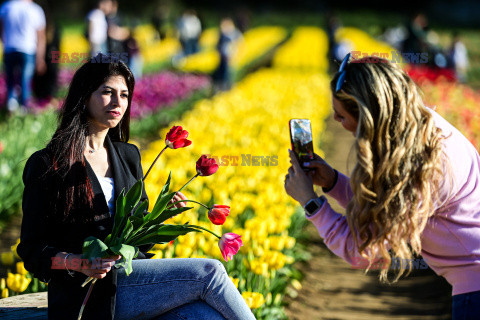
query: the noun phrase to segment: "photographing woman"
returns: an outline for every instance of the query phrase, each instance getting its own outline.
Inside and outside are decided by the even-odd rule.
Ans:
[[[131,104],[135,81],[130,69],[121,61],[115,62],[100,54],[81,66],[74,75],[60,113],[58,127],[47,147],[36,152],[27,160],[23,176],[25,187],[23,198],[23,217],[20,241],[17,251],[25,264],[25,268],[42,281],[48,282],[48,319],[76,319],[89,287],[80,287],[89,276],[99,278],[84,310],[82,319],[226,319],[254,319],[253,315],[240,294],[228,276],[221,262],[211,259],[147,259],[154,255],[147,253],[152,246],[141,246],[139,254],[133,261],[133,273],[127,277],[123,268],[117,269],[112,266],[121,256],[112,256],[103,260],[101,265],[81,262],[82,244],[89,235],[103,240],[112,230],[116,199],[123,189],[127,190],[143,177],[140,154],[137,147],[128,143]],[[183,194],[179,193],[172,202],[186,199]],[[143,189],[142,201],[148,197]]]
[[[410,265],[414,254],[419,254],[437,274],[443,276],[453,286],[453,319],[473,319],[480,314],[480,158],[476,149],[460,132],[433,110],[425,107],[418,88],[402,69],[386,60],[373,57],[350,62],[348,53],[331,82],[334,119],[341,123],[344,129],[353,133],[355,137],[356,164],[350,178],[334,169],[316,154],[314,161],[303,165],[315,169],[307,174],[301,168],[294,154],[290,150],[291,166],[285,179],[285,191],[304,207],[307,218],[315,225],[328,248],[349,263],[358,266],[371,267],[370,263],[381,263],[380,280],[387,281],[388,268],[398,270],[395,283]],[[312,185],[322,186],[324,192],[334,198],[346,211],[345,216],[333,211],[325,197],[318,197]]]

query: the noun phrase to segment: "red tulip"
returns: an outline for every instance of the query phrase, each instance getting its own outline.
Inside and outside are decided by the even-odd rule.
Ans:
[[[220,239],[218,244],[222,254],[227,263],[229,258],[231,260],[234,255],[238,252],[243,243],[241,239],[241,236],[234,233],[227,233],[223,235],[222,235],[221,239]]]
[[[167,146],[173,149],[175,149],[185,147],[191,144],[192,143],[191,141],[186,139],[188,136],[188,131],[184,130],[183,130],[181,126],[173,126],[170,130],[166,136],[165,142]]]
[[[3,151],[3,144],[0,140],[0,155]]]
[[[203,176],[208,176],[213,174],[217,171],[219,167],[214,158],[209,158],[205,155],[203,155],[197,160],[196,164],[196,168],[198,175]]]
[[[226,219],[230,212],[230,207],[226,205],[214,205],[208,212],[208,217],[213,224],[218,225],[223,225]]]

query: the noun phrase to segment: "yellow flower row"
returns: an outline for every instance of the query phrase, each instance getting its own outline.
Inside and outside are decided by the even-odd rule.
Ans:
[[[305,26],[296,28],[291,37],[276,53],[273,58],[272,66],[276,68],[290,68],[303,69],[307,71],[315,70],[327,72],[328,67],[328,60],[325,53],[328,48],[328,38],[325,32],[321,29],[317,27],[310,27]]]
[[[190,223],[206,227],[219,234],[231,231],[241,235],[244,242],[239,254],[242,258],[236,259],[255,275],[269,279],[275,276],[275,271],[294,262],[293,258],[282,252],[295,246],[295,239],[287,235],[296,203],[284,193],[283,180],[289,166],[287,150],[290,146],[288,122],[291,118],[312,118],[313,137],[318,137],[324,129],[324,120],[330,112],[330,95],[328,91],[328,77],[322,73],[265,69],[248,76],[232,90],[199,102],[176,123],[189,131],[189,138],[194,142],[188,148],[166,151],[151,172],[146,182],[147,193],[152,197],[152,207],[169,173],[172,169],[172,189],[177,190],[196,173],[195,162],[203,153],[218,158],[220,167],[215,175],[208,177],[199,177],[184,190],[187,197],[205,203],[225,204],[231,206],[231,212],[223,226],[214,226],[204,219],[207,210],[195,208],[171,219],[168,223]],[[222,259],[215,237],[208,234],[193,233],[179,238],[174,244],[156,245],[151,252],[156,254],[155,258],[188,257],[210,257]],[[152,143],[142,154],[144,170],[151,164],[158,153],[165,145],[164,138],[167,132],[168,128],[160,131],[161,139]],[[241,291],[246,289],[247,274],[239,274],[244,269],[237,265],[235,273],[239,278]],[[257,307],[261,301],[259,295],[249,296],[245,299],[253,309]]]
[[[262,26],[247,31],[244,35],[244,39],[238,42],[236,49],[231,62],[233,68],[238,69],[242,68],[267,52],[280,43],[287,35],[284,28],[272,26]],[[218,41],[218,32],[216,38],[214,35],[215,30],[210,30],[206,36],[209,39],[203,41],[209,49],[187,57],[180,60],[178,68],[183,71],[190,72],[194,72],[211,73],[215,70],[219,63],[220,59],[219,55],[212,44]]]

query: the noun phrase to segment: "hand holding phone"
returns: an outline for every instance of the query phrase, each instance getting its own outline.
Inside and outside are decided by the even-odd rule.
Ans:
[[[304,171],[310,171],[314,168],[308,168],[303,165],[304,162],[308,162],[314,159],[313,144],[311,129],[311,125],[310,120],[306,119],[291,119],[289,122],[290,133],[292,149],[300,165]]]

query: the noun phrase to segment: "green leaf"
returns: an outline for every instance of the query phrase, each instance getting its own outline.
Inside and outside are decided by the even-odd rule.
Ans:
[[[122,190],[117,199],[116,204],[116,211],[114,217],[114,225],[112,229],[112,236],[111,238],[115,241],[120,231],[124,229],[122,224],[125,213],[126,198],[125,197],[125,189],[122,189]]]
[[[108,256],[108,251],[109,249],[107,245],[99,239],[95,237],[91,236],[85,239],[83,244],[82,251],[82,258],[84,258],[88,259],[92,261],[97,258],[102,258]]]
[[[134,230],[136,230],[142,225],[144,221],[143,217],[131,216],[129,219],[132,225]]]
[[[132,245],[138,246],[140,245],[158,243],[162,243],[170,241],[176,239],[179,235],[184,235],[190,232],[203,232],[189,226],[183,225],[159,225],[157,229],[142,237],[133,242]]]
[[[138,180],[129,190],[126,195],[126,196],[125,212],[128,216],[133,209],[136,205],[137,205],[141,198],[143,187],[143,180]]]
[[[149,215],[145,216],[148,220],[152,220],[158,217],[165,209],[170,201],[170,199],[171,201],[176,193],[177,192],[173,192],[166,195],[159,195],[152,211]]]
[[[127,275],[127,276],[133,271],[132,264],[132,260],[138,253],[138,247],[137,249],[134,247],[129,245],[123,244],[121,244],[111,248],[111,250],[115,253],[123,256],[125,264],[125,271]]]
[[[130,220],[130,219],[127,218],[127,221],[125,227],[122,232],[120,238],[121,238],[121,242],[124,243],[127,238],[128,238],[130,234],[133,230],[133,226]]]
[[[167,194],[169,190],[171,179],[171,172],[170,170],[169,176],[167,180],[167,181],[163,187],[161,192],[159,196],[160,197],[161,197]]]
[[[130,238],[131,239],[126,239],[125,243],[130,244],[134,242],[136,240],[143,237],[144,236],[151,233],[157,226],[145,226],[141,228],[139,229],[141,230],[133,230],[135,231],[131,233]]]
[[[144,216],[144,212],[148,209],[148,200],[144,200],[137,208],[133,216],[142,218],[142,220]]]
[[[194,207],[180,207],[182,208],[178,208],[165,210],[156,218],[155,219],[148,222],[147,225],[158,225],[171,218],[181,213],[193,208]]]

